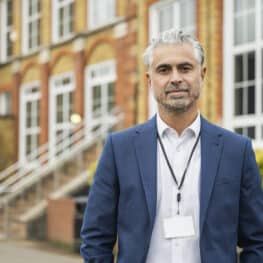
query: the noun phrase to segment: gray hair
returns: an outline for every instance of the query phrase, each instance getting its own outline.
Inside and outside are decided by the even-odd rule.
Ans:
[[[172,28],[172,29],[167,30],[162,32],[155,38],[153,38],[151,42],[146,49],[143,55],[144,61],[144,63],[147,67],[149,69],[151,65],[153,57],[153,52],[156,47],[163,44],[179,44],[188,43],[192,45],[196,57],[201,66],[204,64],[204,50],[202,46],[199,41],[189,34],[184,33],[183,31]]]

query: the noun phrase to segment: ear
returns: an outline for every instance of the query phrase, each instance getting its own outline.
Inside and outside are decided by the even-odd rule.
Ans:
[[[207,69],[204,65],[201,69],[201,76],[203,82],[206,74]]]
[[[147,79],[148,88],[151,88],[151,76],[148,70],[145,75]]]

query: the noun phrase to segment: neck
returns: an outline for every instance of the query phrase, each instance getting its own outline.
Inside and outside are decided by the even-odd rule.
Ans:
[[[159,107],[159,113],[160,117],[167,125],[176,130],[179,135],[183,132],[183,130],[192,124],[196,118],[198,114],[198,110],[197,109],[192,111],[182,112],[172,112],[162,111]]]

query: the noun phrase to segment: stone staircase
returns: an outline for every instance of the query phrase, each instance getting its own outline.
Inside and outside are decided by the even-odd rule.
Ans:
[[[34,222],[45,222],[45,215],[48,199],[55,199],[67,196],[75,192],[84,187],[88,187],[88,183],[93,174],[94,166],[101,151],[107,132],[114,129],[119,129],[121,124],[122,114],[113,114],[115,115],[104,116],[99,127],[96,123],[96,132],[92,131],[92,126],[87,133],[86,126],[83,122],[71,136],[71,142],[75,135],[76,140],[72,143],[61,150],[59,155],[50,157],[49,152],[41,153],[32,161],[33,167],[28,168],[28,164],[23,166],[18,164],[14,165],[16,169],[10,168],[0,173],[0,239],[25,239],[29,237],[29,233],[33,226]],[[64,137],[62,141],[67,141]]]

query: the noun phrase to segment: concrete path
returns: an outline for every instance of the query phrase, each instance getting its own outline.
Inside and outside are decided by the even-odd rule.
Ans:
[[[0,241],[0,262],[3,263],[82,263],[83,261],[80,256],[59,250],[55,249],[44,243],[35,242],[15,241]]]

